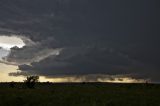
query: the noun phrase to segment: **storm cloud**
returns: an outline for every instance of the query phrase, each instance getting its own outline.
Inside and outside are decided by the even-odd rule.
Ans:
[[[19,65],[19,69],[24,73],[36,74],[46,76],[46,77],[70,75],[88,75],[92,74],[115,75],[125,75],[132,74],[136,78],[150,79],[157,82],[160,81],[158,76],[160,75],[159,68],[160,70],[159,61],[160,57],[159,42],[159,33],[160,17],[159,1],[155,0],[140,0],[138,1],[128,0],[72,0],[21,0],[0,0],[0,34],[9,36],[16,35],[22,39],[26,45],[22,48],[14,47],[11,50],[9,55],[5,57],[5,61]]]

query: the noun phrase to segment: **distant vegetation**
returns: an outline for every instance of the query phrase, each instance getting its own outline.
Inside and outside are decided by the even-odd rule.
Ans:
[[[22,83],[21,87],[19,86],[18,88],[35,88],[36,83],[39,81],[39,76],[27,76],[25,80],[24,79],[24,83]],[[17,88],[16,86],[16,82],[13,81],[9,83],[9,87],[12,88]]]
[[[0,86],[0,106],[160,106],[160,85],[152,84],[123,84],[101,83],[67,83],[61,84],[57,83],[48,83],[50,82],[43,83],[37,82],[35,88],[36,89],[28,89],[22,88],[20,87],[24,85],[29,83],[28,82],[33,82],[30,80],[28,80],[32,77],[28,77],[25,82],[26,83],[14,83],[16,82],[8,83],[1,83]],[[35,82],[37,81],[37,78],[32,81]],[[33,85],[30,83],[29,86]],[[14,84],[14,87],[11,85]]]
[[[13,81],[9,83],[9,86],[12,88],[16,87],[15,86],[15,82]]]

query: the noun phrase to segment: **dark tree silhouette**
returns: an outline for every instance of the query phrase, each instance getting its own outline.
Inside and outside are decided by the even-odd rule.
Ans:
[[[24,80],[24,82],[28,88],[35,88],[36,81],[37,83],[39,79],[39,76],[27,76],[26,80]]]

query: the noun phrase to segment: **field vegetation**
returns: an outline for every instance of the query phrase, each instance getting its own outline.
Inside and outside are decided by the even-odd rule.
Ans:
[[[0,86],[0,106],[160,106],[160,85],[154,84],[123,84],[101,83],[48,83],[50,82],[43,83],[39,83],[37,82],[34,87],[29,88],[25,86],[25,83],[14,83],[14,87],[13,85],[12,87],[10,83],[1,83]]]

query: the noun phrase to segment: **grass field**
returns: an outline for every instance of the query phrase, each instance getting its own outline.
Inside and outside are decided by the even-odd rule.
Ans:
[[[75,84],[58,84],[40,83],[36,85],[35,89],[30,89],[21,87],[24,85],[21,83],[17,83],[15,88],[10,88],[8,83],[1,83],[0,86],[0,106],[160,106],[160,85],[148,84],[120,84],[98,83],[89,83],[81,84],[83,83]]]

